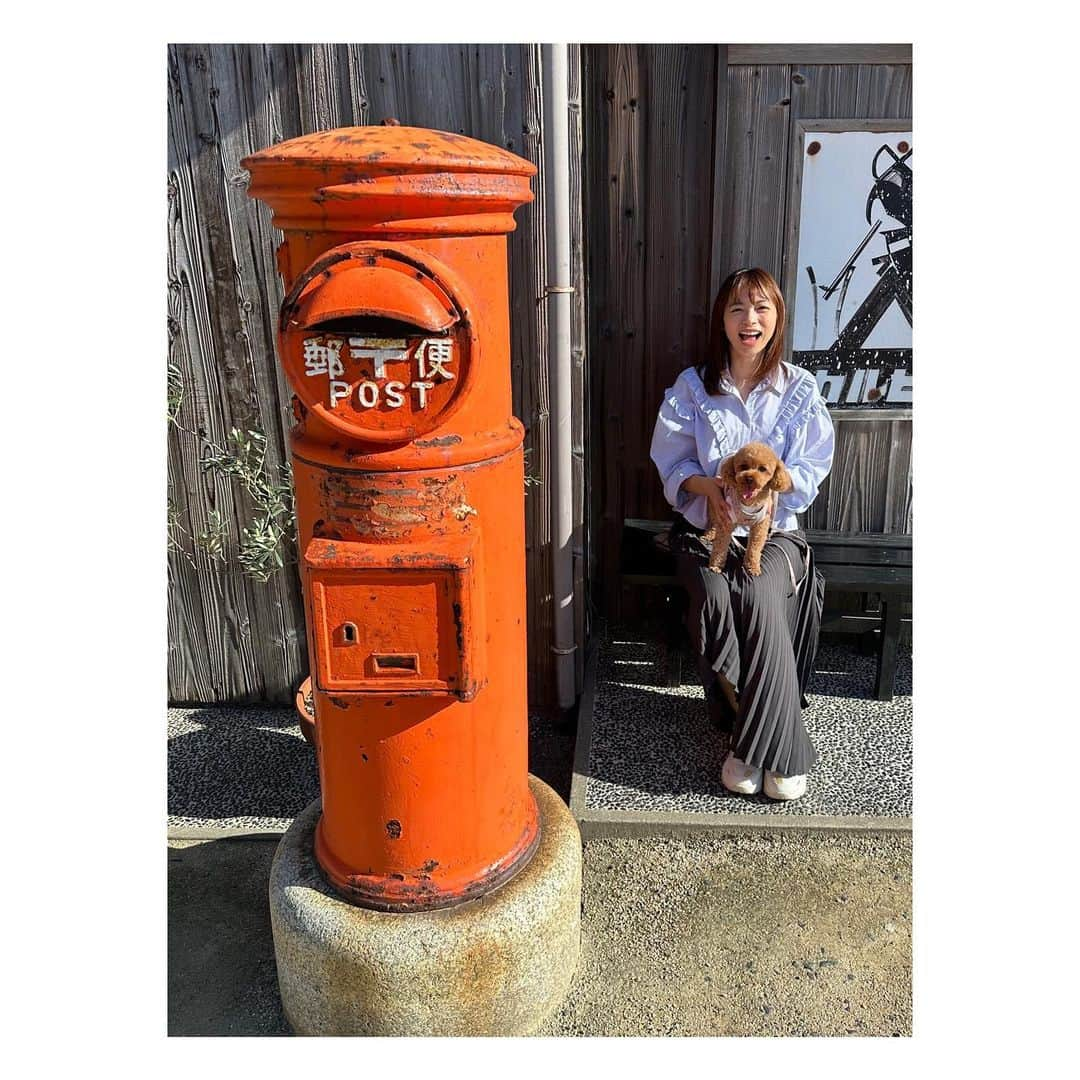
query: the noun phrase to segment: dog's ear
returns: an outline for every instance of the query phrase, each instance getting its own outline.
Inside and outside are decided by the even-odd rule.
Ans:
[[[722,463],[717,476],[726,487],[734,487],[735,483],[735,456],[731,455]]]
[[[781,493],[791,491],[793,487],[793,483],[787,470],[782,461],[778,457],[775,469],[769,487]]]

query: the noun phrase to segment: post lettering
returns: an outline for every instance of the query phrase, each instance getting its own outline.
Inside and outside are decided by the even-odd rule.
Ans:
[[[418,361],[420,379],[431,379],[437,375],[445,380],[454,379],[454,373],[447,369],[446,365],[452,362],[452,342],[447,339],[424,339],[417,348],[416,353]]]
[[[427,381],[415,381],[411,383],[411,388],[416,389],[418,393],[418,400],[419,398],[418,408],[422,409],[426,407],[427,399],[427,391],[434,388],[435,383]]]
[[[340,359],[340,352],[343,342],[339,339],[327,338],[324,343],[322,338],[309,338],[303,340],[304,350],[305,376],[310,377],[327,373],[332,378],[340,377],[343,373],[343,366]]]
[[[398,361],[407,359],[407,342],[403,339],[393,339],[349,337],[350,358],[356,359],[371,360],[373,367],[374,376],[377,380],[386,378],[385,365],[387,361]]]
[[[374,382],[365,380],[359,383],[357,387],[357,395],[358,403],[361,407],[368,408],[372,408],[377,404],[379,395],[379,387]]]

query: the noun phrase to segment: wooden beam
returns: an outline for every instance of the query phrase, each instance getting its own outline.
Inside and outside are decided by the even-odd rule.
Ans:
[[[729,44],[727,61],[729,65],[762,64],[912,64],[912,46],[908,44],[890,44]]]

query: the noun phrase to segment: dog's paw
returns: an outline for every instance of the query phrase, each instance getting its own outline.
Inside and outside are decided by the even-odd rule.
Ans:
[[[710,573],[718,574],[722,573],[722,568],[719,566],[715,566],[709,565],[707,568]]]
[[[759,562],[747,562],[744,566],[744,568],[748,574],[754,577],[760,576],[761,572],[761,567]]]

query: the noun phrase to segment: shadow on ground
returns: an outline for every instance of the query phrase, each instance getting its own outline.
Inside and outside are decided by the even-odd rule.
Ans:
[[[280,1006],[270,924],[268,894],[269,869],[276,847],[276,839],[225,839],[168,849],[168,1035],[277,1035],[289,1033]]]
[[[168,814],[173,817],[212,822],[222,819],[291,819],[319,795],[314,750],[301,738],[294,709],[203,708],[186,711],[171,718],[168,757]]]
[[[171,710],[167,765],[168,815],[184,824],[230,824],[258,828],[282,829],[320,794],[314,749],[301,737],[294,710],[262,708],[201,708],[188,710]],[[536,716],[529,718],[529,770],[558,792],[565,801],[569,799],[574,741],[573,732],[557,730],[552,719]]]

